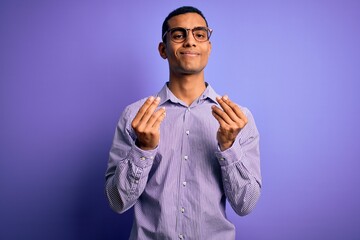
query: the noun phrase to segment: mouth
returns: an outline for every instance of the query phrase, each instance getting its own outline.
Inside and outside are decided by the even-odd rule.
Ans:
[[[199,56],[200,54],[200,53],[192,51],[184,51],[180,52],[181,55],[188,56]]]

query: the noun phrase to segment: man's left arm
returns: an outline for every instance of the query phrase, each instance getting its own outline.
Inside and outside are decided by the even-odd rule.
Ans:
[[[260,196],[261,184],[260,162],[259,141],[259,134],[252,115],[250,111],[245,108],[242,110],[226,96],[217,99],[222,109],[215,106],[213,108],[213,114],[220,124],[217,134],[217,138],[219,145],[219,151],[215,153],[219,161],[221,167],[223,184],[226,195],[232,207],[236,213],[242,216],[249,214],[254,208]]]

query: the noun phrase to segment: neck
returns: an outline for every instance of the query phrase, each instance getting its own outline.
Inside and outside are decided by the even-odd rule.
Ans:
[[[198,98],[205,90],[206,88],[203,72],[201,74],[195,75],[184,75],[178,76],[170,75],[170,79],[169,84],[168,86],[171,91],[176,97],[184,102],[189,106],[190,106],[192,102]]]

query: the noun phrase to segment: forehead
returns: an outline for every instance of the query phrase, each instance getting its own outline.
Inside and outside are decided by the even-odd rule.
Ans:
[[[195,13],[184,13],[186,14],[182,14],[175,16],[168,20],[169,29],[170,28],[179,27],[189,28],[193,28],[197,26],[206,26],[206,22],[205,21],[199,14]]]

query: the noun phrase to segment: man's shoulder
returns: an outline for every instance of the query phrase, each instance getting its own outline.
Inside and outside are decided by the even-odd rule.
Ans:
[[[123,112],[124,115],[129,116],[133,115],[134,111],[136,114],[140,108],[145,102],[147,98],[143,98],[138,100],[134,102],[133,102],[126,106]]]
[[[237,104],[242,111],[245,115],[251,114],[251,112],[248,107],[238,104]]]
[[[137,109],[141,107],[145,102],[148,99],[146,98],[142,98],[138,100],[127,105],[125,109]]]

